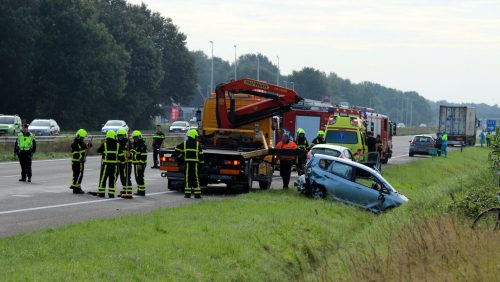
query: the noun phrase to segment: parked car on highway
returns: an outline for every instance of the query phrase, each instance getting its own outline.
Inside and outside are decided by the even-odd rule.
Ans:
[[[21,130],[22,122],[19,116],[17,115],[4,115],[0,114],[0,135],[17,135]]]
[[[60,128],[56,121],[52,119],[34,119],[29,125],[28,130],[34,134],[37,135],[59,135],[60,131]]]
[[[398,123],[397,126],[397,128],[405,128],[405,124],[403,123]]]
[[[364,165],[348,160],[316,153],[306,165],[305,174],[299,177],[295,184],[298,190],[306,195],[316,198],[323,198],[341,201],[341,202],[364,208],[377,213],[406,203],[408,199],[391,186],[378,172]]]
[[[347,159],[354,161],[354,158],[352,152],[347,148],[342,146],[330,144],[318,144],[311,148],[307,155],[307,159],[309,159],[317,153]]]
[[[428,127],[427,126],[427,124],[423,123],[422,122],[419,126],[419,127],[424,128]]]
[[[127,133],[129,130],[129,128],[125,121],[121,120],[108,120],[103,126],[101,130],[101,133],[106,135],[107,131],[112,130],[116,132],[120,129],[124,129]]]
[[[186,132],[190,129],[190,125],[189,122],[185,121],[176,121],[172,123],[169,128],[169,132]]]
[[[429,153],[429,149],[435,148],[434,147],[435,141],[433,137],[429,135],[416,135],[409,141],[410,143],[409,152],[409,156],[412,157],[416,154],[423,155],[428,155]]]

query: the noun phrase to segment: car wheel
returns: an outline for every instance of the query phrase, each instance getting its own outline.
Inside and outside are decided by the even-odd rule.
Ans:
[[[409,153],[409,157],[413,157],[414,155],[414,153]]]
[[[313,185],[315,186],[311,187],[311,196],[316,199],[319,199],[326,198],[326,190],[323,186],[317,185]]]

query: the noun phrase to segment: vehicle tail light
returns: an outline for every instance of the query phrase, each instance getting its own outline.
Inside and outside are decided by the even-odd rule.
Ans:
[[[174,161],[173,157],[169,157],[163,156],[165,157],[161,157],[160,160],[160,161],[165,162],[172,162]]]
[[[415,145],[417,143],[414,141],[410,141],[410,142],[411,145]]]
[[[228,160],[224,161],[224,164],[227,165],[239,166],[241,163],[241,161],[237,160]]]

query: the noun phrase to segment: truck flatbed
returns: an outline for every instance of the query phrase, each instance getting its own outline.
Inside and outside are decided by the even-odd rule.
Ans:
[[[269,154],[269,150],[267,149],[258,149],[250,151],[227,150],[221,149],[217,149],[205,148],[207,149],[203,149],[204,154],[214,154],[227,155],[240,156],[246,159],[252,158],[255,157],[265,156]]]

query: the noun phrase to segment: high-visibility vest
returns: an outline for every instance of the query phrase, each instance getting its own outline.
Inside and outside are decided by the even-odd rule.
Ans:
[[[81,147],[80,144],[76,144],[78,145],[78,150],[72,152],[72,161],[77,162],[83,162],[84,156],[85,156],[86,148]]]
[[[448,140],[448,138],[447,134],[443,134],[442,136],[442,140],[443,142],[447,142]]]
[[[31,150],[33,145],[33,141],[35,138],[33,134],[31,132],[29,136],[25,136],[23,133],[19,133],[18,136],[18,146],[21,152],[22,151],[27,151]]]
[[[184,141],[184,160],[187,162],[191,161],[192,162],[199,162],[199,142],[196,142],[196,148],[191,148],[187,147],[186,143],[188,142]]]
[[[108,147],[106,141],[104,144],[103,159],[103,163],[118,163],[118,154],[120,145],[117,142],[116,146],[117,146],[115,150],[108,150]]]
[[[286,144],[282,144],[284,143],[280,141],[277,145],[276,148],[279,149],[297,149],[297,145],[292,141],[290,141]],[[285,161],[291,161],[295,160],[295,156],[282,156],[278,159]]]

